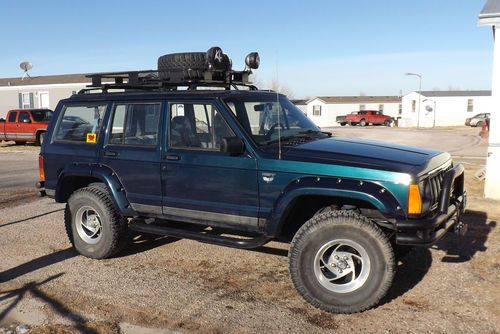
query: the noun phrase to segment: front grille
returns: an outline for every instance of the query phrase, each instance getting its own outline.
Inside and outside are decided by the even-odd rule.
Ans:
[[[425,186],[425,201],[429,204],[429,208],[431,211],[437,208],[441,194],[442,186],[444,175],[448,170],[452,168],[450,165],[449,167],[440,171],[435,174],[430,176],[427,180]]]

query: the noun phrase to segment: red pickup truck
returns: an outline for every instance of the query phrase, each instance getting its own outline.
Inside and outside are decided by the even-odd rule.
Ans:
[[[28,142],[34,142],[38,145],[43,144],[44,136],[50,119],[54,111],[46,109],[20,109],[18,110],[11,110],[8,112],[6,120],[0,119],[0,140],[13,141],[17,144],[22,144]]]
[[[347,124],[351,125],[355,125],[359,124],[361,126],[366,126],[367,124],[371,124],[378,125],[382,124],[387,126],[391,126],[394,121],[390,116],[384,115],[381,111],[369,110],[365,110],[361,111],[357,111],[347,115],[343,116],[336,116],[336,122],[343,126]]]

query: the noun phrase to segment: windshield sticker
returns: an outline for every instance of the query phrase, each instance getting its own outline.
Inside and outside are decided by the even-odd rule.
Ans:
[[[96,143],[96,139],[97,137],[96,133],[87,133],[86,138],[86,142],[89,143]]]

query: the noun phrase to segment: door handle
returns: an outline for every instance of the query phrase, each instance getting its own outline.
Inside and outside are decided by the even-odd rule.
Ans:
[[[181,157],[177,155],[166,155],[166,160],[173,161],[177,161],[181,159]]]
[[[115,157],[119,155],[118,152],[112,151],[106,151],[105,150],[104,155],[110,157]]]

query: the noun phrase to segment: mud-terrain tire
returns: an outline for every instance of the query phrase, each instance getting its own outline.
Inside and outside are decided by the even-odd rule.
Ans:
[[[325,311],[335,313],[351,313],[360,312],[374,306],[384,297],[392,283],[395,271],[395,264],[394,253],[389,240],[380,228],[371,222],[365,217],[351,211],[339,210],[322,213],[315,215],[298,230],[291,243],[289,254],[289,268],[292,281],[295,287],[305,300],[314,306]]]
[[[168,79],[173,76],[180,75],[184,78],[191,79],[198,79],[203,77],[203,71],[207,69],[208,65],[206,56],[206,52],[187,52],[183,53],[168,54],[158,58],[158,71],[161,79]]]
[[[363,127],[367,125],[367,123],[365,119],[361,119],[359,123],[359,125]]]
[[[97,259],[103,259],[111,257],[123,249],[126,245],[128,240],[128,227],[127,220],[120,216],[105,186],[98,184],[93,184],[90,186],[76,190],[69,198],[65,210],[65,215],[64,217],[67,235],[74,248],[81,254],[87,257]]]

